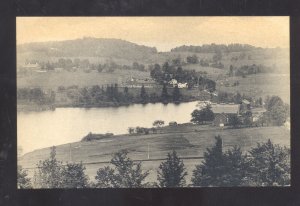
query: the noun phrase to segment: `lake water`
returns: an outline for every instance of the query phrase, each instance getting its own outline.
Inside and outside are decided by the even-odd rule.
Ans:
[[[195,102],[182,103],[178,105],[172,104],[165,105],[161,103],[143,105],[139,104],[128,106],[124,106],[116,108],[93,108],[89,109],[81,108],[58,108],[54,111],[32,112],[19,112],[17,118],[17,123],[18,147],[22,148],[22,154],[26,153],[36,149],[78,141],[90,132],[95,133],[106,133],[123,134],[128,133],[127,128],[139,126],[144,127],[152,127],[152,123],[156,120],[164,120],[166,125],[171,121],[175,121],[178,123],[185,123],[190,121],[192,111],[195,109],[198,102],[194,101]]]

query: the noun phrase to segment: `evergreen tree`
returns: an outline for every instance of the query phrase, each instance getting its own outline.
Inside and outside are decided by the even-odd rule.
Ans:
[[[290,150],[284,147],[278,145],[274,145],[270,139],[265,143],[261,144],[258,143],[257,146],[250,151],[250,160],[251,170],[250,168],[251,175],[251,179],[255,185],[260,186],[274,186],[278,185],[283,186],[290,185]]]
[[[168,102],[169,96],[167,89],[166,84],[164,84],[163,87],[161,95],[162,102]]]
[[[148,94],[146,92],[144,85],[142,85],[141,90],[140,96],[141,98],[142,103],[147,103],[148,101]]]
[[[235,146],[231,149],[230,149],[224,153],[224,161],[225,166],[224,168],[223,175],[222,186],[242,186],[249,185],[248,179],[249,175],[249,165],[247,160],[247,156],[242,154],[242,152],[240,148],[236,146]]]
[[[120,151],[122,152],[117,152],[114,156],[111,161],[111,164],[115,167],[113,168],[112,168],[108,166],[104,168],[100,168],[97,172],[97,174],[95,178],[97,181],[96,186],[99,187],[104,187],[125,188],[129,188],[144,187],[145,185],[143,182],[147,176],[148,176],[149,172],[142,172],[141,166],[141,162],[136,163],[131,160],[131,159],[127,157],[128,152],[126,151]]]
[[[181,187],[185,185],[185,177],[187,173],[182,160],[178,157],[176,152],[174,150],[172,153],[168,153],[167,155],[167,159],[166,161],[161,163],[159,167],[158,174],[157,178],[158,178],[160,188],[161,187]]]
[[[180,91],[179,90],[178,85],[176,85],[173,91],[173,101],[175,102],[179,102],[179,101],[181,97]]]
[[[202,164],[198,165],[196,165],[196,169],[193,172],[192,182],[194,186],[222,186],[224,177],[223,174],[225,166],[224,161],[224,157],[222,149],[222,140],[220,136],[216,136],[215,139],[216,139],[216,143],[215,144],[211,149],[207,148],[207,150],[204,154],[204,160]]]
[[[67,165],[63,167],[62,172],[62,186],[65,188],[84,188],[88,187],[88,176],[84,173],[85,169],[85,167],[81,164],[83,163],[68,163]]]

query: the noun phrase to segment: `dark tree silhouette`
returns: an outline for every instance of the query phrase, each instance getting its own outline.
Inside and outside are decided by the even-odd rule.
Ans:
[[[214,115],[213,111],[212,111],[210,106],[206,106],[206,107],[200,110],[197,109],[193,111],[191,115],[192,117],[191,122],[199,124],[203,124],[205,122],[213,121],[214,119]]]
[[[85,188],[89,186],[88,180],[88,176],[84,173],[85,169],[85,167],[81,164],[83,163],[68,163],[67,165],[63,167],[62,172],[62,186],[65,188]]]
[[[173,91],[173,96],[172,94],[173,98],[174,103],[175,102],[179,102],[181,97],[180,91],[179,90],[178,85],[176,85]]]
[[[166,84],[164,84],[163,87],[161,95],[162,102],[168,102],[169,98],[169,95],[167,89]]]
[[[142,85],[141,90],[140,96],[141,98],[142,103],[147,103],[148,101],[148,94],[146,92],[144,85]]]
[[[181,187],[185,185],[185,177],[187,173],[182,160],[178,157],[176,152],[174,150],[172,153],[168,153],[166,161],[161,163],[159,167],[157,179],[158,179],[160,188],[161,187]]]

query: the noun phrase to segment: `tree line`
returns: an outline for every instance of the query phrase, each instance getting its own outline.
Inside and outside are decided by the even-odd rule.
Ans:
[[[144,64],[138,63],[139,62],[134,62],[130,65],[121,65],[116,63],[115,61],[111,60],[101,64],[102,63],[92,63],[87,59],[81,59],[77,58],[73,59],[69,58],[60,58],[56,61],[50,62],[48,61],[46,62],[34,60],[28,61],[27,59],[26,63],[38,63],[41,67],[42,70],[50,71],[55,69],[56,68],[62,68],[66,70],[71,70],[75,68],[84,69],[96,70],[99,72],[113,72],[117,69],[131,70],[144,71],[148,71]]]
[[[65,93],[67,97],[73,101],[74,106],[78,105],[83,106],[114,106],[127,105],[135,103],[141,103],[143,104],[160,102],[167,103],[173,102],[178,103],[182,101],[192,99],[192,96],[182,95],[178,87],[173,88],[171,93],[169,93],[168,88],[164,84],[160,93],[158,91],[149,93],[143,84],[139,92],[135,93],[131,92],[128,87],[121,88],[116,84],[103,86],[95,85],[91,87],[76,88],[72,87],[66,88],[63,87],[59,88],[59,92]]]
[[[238,76],[247,77],[245,76],[255,74],[262,73],[269,73],[273,71],[274,71],[275,68],[274,67],[270,67],[262,65],[258,65],[255,64],[251,65],[243,65],[239,67],[235,67],[231,65],[230,66],[228,75],[231,77],[234,76]]]
[[[85,168],[82,163],[70,163],[64,164],[56,159],[56,151],[55,147],[51,147],[50,157],[44,161],[40,161],[37,165],[37,170],[34,175],[32,180],[28,178],[27,171],[18,166],[18,188],[86,188],[90,187],[99,188],[128,188],[151,187],[182,187],[186,186],[193,187],[222,186],[222,187],[233,186],[285,186],[290,185],[290,149],[274,144],[269,140],[263,143],[259,143],[247,152],[243,153],[239,147],[235,146],[223,152],[223,141],[220,136],[216,136],[214,145],[205,151],[203,161],[196,164],[192,173],[191,184],[186,184],[187,169],[184,164],[183,160],[179,157],[176,151],[168,153],[166,159],[159,166],[157,170],[157,182],[147,182],[146,179],[149,175],[149,171],[143,170],[141,161],[134,161],[128,157],[128,151],[124,150],[115,153],[110,161],[110,165],[99,169],[95,177],[95,181],[90,181],[88,177],[85,173]]]
[[[38,87],[36,88],[18,88],[17,91],[17,99],[21,101],[26,101],[33,102],[39,104],[53,104],[55,101],[55,92],[51,90],[50,90],[47,92]]]
[[[250,51],[258,48],[255,47],[250,45],[244,44],[231,44],[227,45],[223,44],[217,44],[211,43],[213,44],[205,44],[201,46],[186,46],[186,45],[174,48],[175,49],[171,49],[172,52],[186,52],[205,53],[215,53],[220,52],[224,53],[235,52]]]

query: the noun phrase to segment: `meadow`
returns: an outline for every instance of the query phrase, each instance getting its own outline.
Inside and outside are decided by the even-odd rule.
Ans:
[[[149,170],[150,174],[146,181],[156,181],[156,172],[159,165],[166,157],[167,153],[176,150],[179,156],[183,159],[188,172],[187,180],[189,180],[196,165],[201,163],[203,155],[207,148],[212,146],[215,142],[214,136],[219,135],[223,138],[223,147],[224,151],[231,148],[235,145],[240,146],[243,152],[249,151],[253,147],[259,142],[266,142],[269,138],[276,144],[283,146],[290,147],[290,131],[284,127],[262,127],[258,128],[224,129],[219,128],[208,125],[204,126],[189,124],[174,126],[168,126],[158,130],[158,134],[140,135],[119,135],[89,142],[74,142],[69,144],[59,145],[56,148],[58,160],[65,162],[82,162],[86,168],[87,175],[93,180],[98,169],[108,165],[111,158],[114,153],[125,149],[129,151],[128,156],[134,160],[142,161],[143,170]],[[18,163],[28,170],[29,176],[33,176],[36,164],[39,160],[43,160],[49,157],[50,152],[50,148],[44,148],[26,154],[19,159]]]

